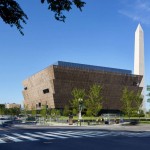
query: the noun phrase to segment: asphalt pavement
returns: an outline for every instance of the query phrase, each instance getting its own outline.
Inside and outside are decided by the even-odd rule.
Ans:
[[[73,150],[79,149],[85,150],[83,149],[90,150],[100,149],[111,150],[136,150],[144,150],[149,149],[150,131],[149,129],[150,127],[145,125],[131,126],[122,126],[104,125],[100,127],[98,126],[53,126],[49,126],[45,127],[33,125],[23,125],[21,126],[16,126],[1,128],[0,131],[0,150],[17,150],[15,149],[22,150],[32,150],[34,147],[37,150],[45,150],[49,149],[56,150],[64,150],[68,149]],[[132,128],[135,128],[133,132]],[[145,130],[140,130],[143,128]]]
[[[25,150],[34,150],[32,149],[41,150],[46,150],[50,149],[55,150],[67,150],[65,149],[74,150],[92,150],[102,149],[115,150],[144,150],[149,149],[150,145],[149,141],[150,139],[150,132],[148,131],[144,132],[138,131],[108,131],[97,129],[89,129],[73,128],[75,129],[69,128],[45,128],[35,129],[19,128],[21,129],[13,128],[8,128],[0,134],[0,150],[14,150],[18,149]]]

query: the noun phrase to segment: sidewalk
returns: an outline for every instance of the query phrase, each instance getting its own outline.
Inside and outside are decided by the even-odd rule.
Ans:
[[[64,129],[82,129],[87,130],[85,129],[90,130],[91,128],[91,130],[95,129],[96,130],[103,130],[118,131],[135,131],[135,132],[139,131],[143,132],[141,131],[150,131],[150,125],[144,124],[135,125],[131,125],[123,126],[119,124],[107,125],[102,125],[86,126],[81,125],[83,126],[72,125],[64,124],[47,125],[26,125],[20,124],[22,125],[14,125],[15,128],[19,128],[32,129],[44,129],[57,128],[61,129],[59,128]]]
[[[150,125],[143,124],[135,125],[130,125],[124,126],[117,124],[113,124],[115,125],[103,125],[101,126],[100,124],[99,128],[105,130],[121,131],[142,131],[140,132],[145,131],[150,131]]]

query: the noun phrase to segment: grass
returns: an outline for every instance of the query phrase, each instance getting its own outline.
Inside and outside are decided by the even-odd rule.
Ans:
[[[91,116],[93,117],[83,116],[81,117],[85,120],[95,120],[99,118],[101,118],[101,116],[97,117]],[[68,116],[60,116],[60,119],[67,119],[70,117]],[[122,117],[118,117],[115,119],[120,119],[121,118],[125,119],[129,119],[129,117],[125,116],[126,117],[120,116]],[[130,119],[139,119],[139,117],[130,117]],[[150,117],[144,118],[146,117],[140,117],[140,119],[150,119]],[[73,116],[73,119],[78,119],[78,116]]]
[[[92,117],[82,116],[82,119],[85,120],[97,120],[98,118],[102,118],[100,117]],[[66,116],[62,116],[58,119],[66,120],[70,118]],[[75,120],[78,120],[78,116],[73,116],[74,121]]]
[[[150,124],[150,121],[140,121],[140,124]]]

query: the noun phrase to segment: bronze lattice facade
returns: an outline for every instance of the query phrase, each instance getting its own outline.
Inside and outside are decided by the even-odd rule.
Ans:
[[[50,108],[64,108],[65,105],[68,104],[72,97],[71,93],[74,88],[80,88],[85,89],[87,92],[92,84],[100,84],[103,88],[102,92],[103,98],[103,109],[120,110],[121,106],[120,100],[122,96],[122,91],[125,86],[130,90],[138,91],[143,89],[139,87],[139,83],[141,82],[142,76],[136,75],[131,74],[131,71],[127,70],[116,69],[110,68],[100,67],[87,65],[75,64],[63,62],[59,62],[58,64],[49,66],[49,67],[35,74],[27,79],[23,81],[24,91],[23,89],[24,103],[29,109],[35,108],[40,109],[43,105],[47,105],[49,109]],[[61,65],[64,63],[66,65]]]

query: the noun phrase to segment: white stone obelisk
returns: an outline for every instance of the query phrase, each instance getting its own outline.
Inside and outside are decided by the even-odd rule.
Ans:
[[[135,44],[134,59],[134,74],[137,75],[141,75],[143,76],[142,80],[140,84],[140,87],[143,87],[142,93],[141,93],[143,97],[142,109],[145,111],[145,86],[144,79],[145,81],[144,65],[144,33],[142,28],[140,24],[138,24],[138,26],[135,32]]]

